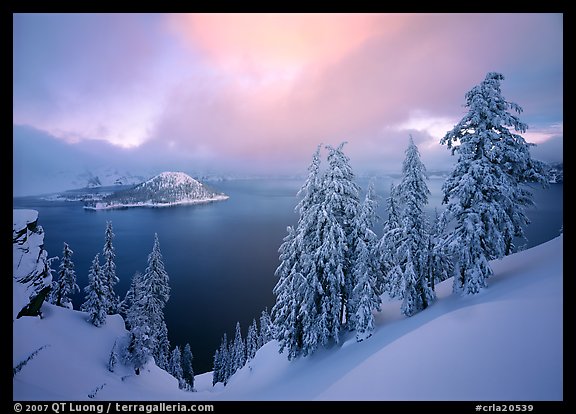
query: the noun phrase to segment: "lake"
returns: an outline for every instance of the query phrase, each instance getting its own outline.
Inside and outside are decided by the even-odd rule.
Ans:
[[[244,337],[253,318],[258,319],[263,308],[271,309],[275,300],[272,290],[277,281],[274,272],[278,264],[278,249],[285,235],[287,226],[296,224],[298,218],[294,210],[297,201],[296,194],[304,180],[284,179],[234,180],[210,183],[212,187],[229,195],[229,200],[209,204],[158,208],[141,208],[95,211],[85,210],[79,202],[46,201],[33,197],[13,198],[13,208],[31,208],[39,211],[39,224],[45,229],[45,247],[50,257],[62,255],[63,242],[68,243],[72,250],[78,284],[82,290],[87,284],[88,270],[95,255],[102,252],[106,223],[109,219],[113,225],[117,273],[120,281],[115,290],[122,298],[129,286],[132,275],[137,271],[144,272],[153,245],[154,233],[158,233],[165,266],[170,278],[171,294],[165,312],[171,345],[183,345],[189,341],[194,357],[194,371],[198,373],[211,371],[214,352],[219,345],[224,332],[233,339],[236,322],[240,322]],[[553,184],[547,189],[534,188],[536,207],[527,211],[532,222],[526,231],[530,247],[544,242],[557,236],[563,221],[563,184]],[[436,178],[428,181],[431,194],[428,212],[437,207],[441,210],[441,186],[444,179]],[[385,217],[384,209],[391,182],[391,178],[379,178],[375,182],[380,201],[379,216]],[[78,309],[84,298],[84,292],[73,297],[74,308]],[[363,191],[367,186],[367,180],[357,180]],[[374,229],[381,236],[382,221]],[[57,272],[59,262],[52,264]]]

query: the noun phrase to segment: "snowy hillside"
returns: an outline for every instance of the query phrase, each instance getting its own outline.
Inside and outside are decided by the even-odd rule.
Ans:
[[[225,194],[219,193],[209,189],[201,183],[184,173],[180,172],[164,172],[132,188],[115,192],[102,198],[101,201],[87,203],[86,208],[103,209],[148,206],[157,207],[184,204],[196,204],[224,200],[228,198]]]
[[[13,367],[40,350],[14,375],[13,396],[15,400],[231,400],[523,400],[563,400],[563,235],[551,241],[492,263],[496,275],[489,280],[489,287],[478,295],[462,297],[451,294],[452,280],[437,285],[438,301],[429,308],[409,318],[401,316],[399,301],[386,301],[377,317],[377,328],[372,337],[358,344],[352,336],[339,347],[318,351],[310,357],[289,361],[277,352],[277,343],[272,341],[262,347],[254,359],[232,377],[225,388],[221,383],[212,388],[212,373],[196,375],[196,392],[179,391],[176,379],[150,363],[139,377],[128,368],[118,364],[114,373],[107,370],[107,361],[115,341],[121,341],[126,335],[122,319],[116,315],[107,317],[107,324],[97,328],[87,322],[85,313],[45,304],[41,307],[45,318],[13,316]],[[22,295],[23,285],[14,281],[14,309],[26,297]]]

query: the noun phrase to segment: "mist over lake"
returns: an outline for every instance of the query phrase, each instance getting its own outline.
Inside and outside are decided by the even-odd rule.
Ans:
[[[36,197],[14,198],[13,208],[31,208],[39,211],[39,223],[45,230],[45,247],[50,257],[61,256],[64,241],[72,248],[78,284],[82,290],[87,284],[88,269],[95,255],[102,252],[106,222],[111,220],[113,225],[117,272],[120,281],[116,288],[117,293],[123,297],[135,272],[144,272],[153,245],[154,233],[158,233],[165,266],[170,278],[171,295],[165,310],[165,317],[172,346],[190,343],[194,358],[194,369],[197,374],[212,370],[212,357],[225,331],[231,339],[237,320],[241,324],[244,336],[253,318],[258,319],[263,308],[270,310],[274,303],[273,287],[276,283],[274,272],[278,264],[278,249],[285,235],[287,226],[296,224],[298,217],[294,210],[298,200],[296,194],[302,183],[302,179],[264,179],[260,180],[234,180],[211,183],[214,188],[231,196],[228,200],[208,204],[162,208],[137,208],[118,210],[91,211],[83,209],[80,202],[46,201]],[[528,248],[556,237],[563,223],[563,184],[553,184],[547,189],[534,188],[536,206],[527,211],[532,222],[526,230]],[[428,210],[431,214],[436,206],[441,211],[441,187],[444,179],[434,178],[427,181],[431,193]],[[374,182],[379,196],[379,217],[385,218],[385,202],[392,178],[379,178]],[[73,297],[74,308],[78,309],[84,298],[84,292]],[[358,183],[364,191],[367,186],[367,179],[359,179]],[[381,237],[382,219],[374,230]],[[52,266],[57,272],[59,263],[55,261]]]

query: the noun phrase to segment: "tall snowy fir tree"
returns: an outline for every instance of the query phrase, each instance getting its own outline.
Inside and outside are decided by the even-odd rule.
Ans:
[[[119,298],[114,289],[115,285],[120,281],[116,274],[115,255],[114,247],[112,242],[114,237],[113,229],[111,221],[107,221],[105,233],[105,240],[102,254],[104,262],[102,266],[102,271],[108,292],[109,309],[107,311],[108,314],[114,314],[118,313]]]
[[[153,349],[153,355],[159,367],[164,368],[169,358],[169,347],[168,337],[163,310],[169,298],[170,292],[169,281],[169,277],[165,269],[159,241],[157,233],[155,234],[153,248],[148,257],[148,265],[142,279],[143,300],[145,303],[144,312],[148,315],[150,326],[152,330],[154,346]]]
[[[376,212],[377,204],[373,181],[370,181],[365,198],[358,215],[355,226],[357,234],[355,238],[354,253],[354,259],[352,273],[354,285],[349,301],[351,318],[349,322],[349,328],[356,331],[356,339],[360,341],[370,337],[375,327],[374,323],[373,310],[380,310],[381,300],[377,285],[378,264],[374,255],[378,239],[372,229],[377,219]]]
[[[60,263],[58,275],[59,275],[58,280],[52,283],[52,290],[50,296],[50,303],[63,307],[73,309],[73,304],[69,296],[81,291],[76,282],[76,276],[73,263],[71,258],[73,253],[68,244],[64,243],[62,259]]]
[[[402,272],[403,284],[402,298],[412,306],[402,306],[403,314],[410,316],[426,308],[434,301],[436,297],[429,280],[428,259],[428,246],[429,242],[428,225],[424,209],[428,202],[429,190],[426,183],[426,170],[424,165],[421,161],[418,149],[413,140],[411,135],[402,170],[402,179],[398,187],[399,199],[401,206],[401,227],[402,231],[397,253]],[[415,295],[408,300],[405,295]]]
[[[137,272],[133,276],[131,283],[132,296],[126,314],[126,324],[130,333],[130,341],[127,348],[127,362],[133,365],[136,374],[139,375],[140,371],[151,358],[154,349],[153,334],[148,315],[145,307],[147,303],[143,287],[143,275]]]
[[[321,246],[318,252],[320,273],[320,282],[324,291],[322,302],[323,309],[328,312],[327,319],[329,337],[338,342],[340,330],[350,317],[348,302],[354,287],[354,279],[352,273],[354,245],[357,232],[355,226],[359,208],[359,188],[355,181],[355,177],[349,162],[349,158],[344,154],[343,149],[345,141],[335,148],[329,146],[325,147],[330,151],[327,158],[328,165],[323,184],[325,195],[325,202],[322,208],[323,216],[327,218],[320,230],[321,240]]]
[[[544,186],[547,182],[544,164],[531,158],[530,146],[519,133],[524,133],[528,127],[511,110],[519,114],[523,110],[518,104],[506,101],[501,92],[501,81],[505,78],[501,73],[490,72],[480,84],[474,87],[465,95],[468,112],[455,127],[440,140],[458,157],[456,165],[443,185],[443,203],[448,204],[443,214],[443,221],[453,223],[454,231],[448,234],[442,243],[454,260],[454,278],[453,291],[468,294],[476,294],[487,285],[487,280],[493,272],[488,261],[513,253],[515,249],[514,238],[525,238],[523,227],[530,223],[525,213],[526,207],[534,205],[533,196],[526,183],[539,182]]]
[[[81,306],[81,310],[88,313],[88,321],[97,327],[106,323],[107,310],[109,306],[106,286],[100,266],[99,261],[99,256],[97,253],[89,270],[88,283],[84,290],[86,294],[85,301]]]
[[[193,366],[193,356],[190,344],[187,342],[182,353],[182,364],[183,378],[189,391],[194,391],[194,384],[195,380]]]
[[[281,263],[276,272],[279,280],[274,290],[277,300],[273,310],[275,336],[279,343],[281,352],[288,348],[288,358],[311,354],[320,346],[325,346],[332,341],[338,343],[341,331],[350,318],[350,308],[348,302],[354,287],[353,270],[355,238],[357,233],[355,226],[359,207],[359,189],[354,180],[354,175],[347,156],[343,152],[344,142],[337,147],[326,146],[328,165],[325,172],[320,174],[320,145],[315,152],[307,180],[297,194],[301,199],[296,208],[299,218],[296,229],[288,228],[288,234],[279,250]]]
[[[313,213],[317,210],[322,198],[320,168],[320,144],[314,153],[312,162],[308,169],[309,173],[305,182],[296,195],[301,198],[295,209],[299,216],[297,228],[287,227],[288,234],[279,249],[281,263],[275,271],[278,281],[273,290],[276,297],[276,302],[272,309],[272,316],[274,331],[274,338],[278,340],[280,352],[287,350],[289,360],[301,354],[303,346],[303,330],[312,328],[312,324],[316,314],[315,304],[309,304],[308,308],[301,309],[301,303],[306,295],[313,298],[320,289],[314,270],[311,254],[317,244],[315,234],[316,223],[313,218]],[[264,326],[261,318],[261,336],[264,344]]]
[[[387,218],[383,227],[383,234],[376,247],[375,256],[380,269],[377,273],[377,284],[379,292],[385,292],[393,299],[402,299],[402,271],[398,254],[398,249],[402,235],[402,229],[400,212],[399,197],[397,187],[391,184],[390,189],[390,193],[386,201]]]

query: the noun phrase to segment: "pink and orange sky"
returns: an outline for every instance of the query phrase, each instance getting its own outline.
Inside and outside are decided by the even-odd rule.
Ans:
[[[117,162],[149,163],[169,170],[171,162],[189,165],[189,170],[206,169],[229,172],[302,174],[319,142],[335,145],[346,139],[346,151],[357,170],[398,172],[411,133],[429,170],[444,168],[455,158],[438,141],[464,115],[465,92],[483,80],[489,70],[504,74],[503,96],[523,107],[521,119],[530,126],[524,137],[537,145],[532,154],[546,161],[562,161],[563,130],[563,14],[513,14],[14,14],[13,19],[13,110],[14,140],[24,140],[31,131],[50,140],[59,140],[74,148],[90,148],[96,157],[99,151]]]

